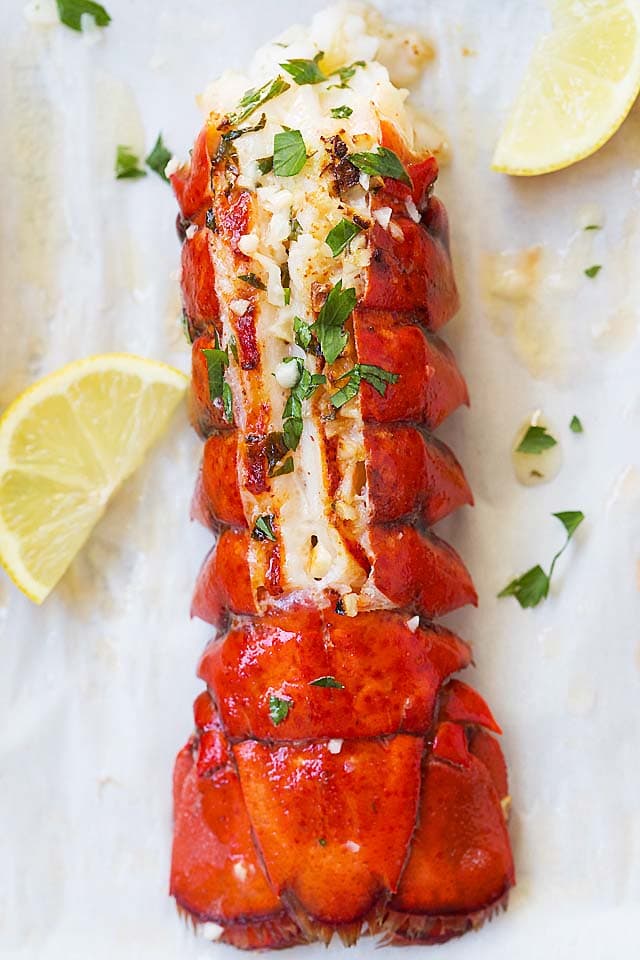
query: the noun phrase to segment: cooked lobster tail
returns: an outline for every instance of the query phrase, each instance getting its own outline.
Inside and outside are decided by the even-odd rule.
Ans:
[[[359,243],[328,262],[354,277],[354,306],[342,323],[343,349],[335,360],[322,342],[322,311],[337,283],[316,281],[298,266],[298,249],[311,248],[310,261],[319,270],[313,223],[282,243],[288,259],[279,269],[290,298],[274,304],[273,270],[260,245],[273,229],[281,199],[268,178],[247,186],[241,140],[225,139],[234,118],[212,113],[194,148],[190,164],[171,176],[181,212],[183,303],[193,348],[192,421],[206,443],[192,514],[219,534],[199,574],[191,611],[217,627],[197,671],[207,687],[194,704],[195,731],[177,758],[174,781],[175,828],[170,889],[179,906],[210,936],[246,949],[277,948],[338,936],[349,946],[365,931],[393,944],[438,943],[476,927],[506,902],[514,871],[506,824],[508,793],[505,764],[495,735],[501,731],[480,694],[453,676],[471,662],[469,645],[432,620],[477,598],[471,578],[455,551],[431,532],[432,524],[473,499],[458,461],[431,432],[468,397],[464,379],[437,332],[455,313],[458,302],[449,253],[446,212],[432,192],[438,169],[434,156],[415,157],[397,128],[382,119],[378,142],[400,160],[411,182],[384,176],[364,185],[347,152],[350,130],[322,140],[325,156],[307,160],[331,209],[351,217],[363,191],[369,216],[360,218]],[[301,377],[282,383],[282,352],[289,349]],[[290,307],[306,311],[305,326],[282,333]],[[305,377],[315,377],[313,393],[290,398]],[[334,402],[342,385],[356,381],[345,403]],[[292,187],[289,219],[302,219]],[[266,122],[245,137],[266,137],[272,118]]]

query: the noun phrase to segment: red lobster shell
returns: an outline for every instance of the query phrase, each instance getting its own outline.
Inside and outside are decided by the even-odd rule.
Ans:
[[[384,126],[384,140],[406,163],[414,188],[387,178],[371,204],[393,209],[394,233],[373,221],[366,234],[371,256],[365,282],[348,325],[353,360],[394,371],[400,378],[381,396],[366,382],[359,390],[364,442],[367,552],[353,542],[354,555],[385,604],[347,617],[339,596],[328,594],[322,604],[285,588],[280,542],[253,541],[241,488],[267,497],[278,481],[269,478],[266,448],[271,418],[251,380],[262,360],[255,328],[259,299],[255,289],[239,280],[240,293],[251,305],[235,323],[237,367],[231,424],[218,397],[211,401],[205,354],[221,338],[219,274],[247,275],[250,260],[237,245],[250,228],[254,198],[247,189],[220,184],[215,158],[220,134],[211,121],[196,141],[190,165],[171,177],[181,210],[182,272],[184,311],[193,343],[192,421],[206,443],[193,514],[220,534],[198,577],[192,611],[219,630],[200,660],[199,675],[207,686],[194,705],[195,732],[177,758],[174,782],[175,826],[170,889],[180,908],[198,923],[211,923],[223,941],[244,948],[279,948],[338,935],[349,945],[365,930],[391,943],[439,943],[478,926],[504,903],[515,876],[504,812],[508,804],[506,766],[495,735],[501,732],[482,697],[453,675],[471,662],[470,647],[432,619],[477,599],[471,578],[455,551],[431,532],[431,524],[473,499],[459,463],[431,432],[467,398],[466,385],[451,353],[436,333],[456,312],[458,300],[449,254],[447,216],[432,190],[437,173],[436,159],[410,156],[391,127]],[[270,717],[269,702],[274,694],[293,707],[276,726]],[[325,458],[331,488],[331,442],[327,434]],[[338,677],[341,685],[317,686],[313,680]],[[407,214],[408,199],[420,213],[419,223]]]

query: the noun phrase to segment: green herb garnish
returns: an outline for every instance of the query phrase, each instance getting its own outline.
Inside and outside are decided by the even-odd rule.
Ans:
[[[348,81],[352,79],[356,72],[356,68],[360,67],[364,68],[366,65],[365,61],[360,60],[354,62],[350,65],[344,66],[333,71],[330,75],[331,77],[338,76],[340,80],[339,84],[330,85],[329,89],[344,89],[349,87]]]
[[[378,146],[375,152],[367,152],[351,154],[348,158],[356,167],[366,174],[391,178],[400,181],[412,189],[412,181],[406,169],[397,155],[386,147]]]
[[[285,130],[274,135],[273,171],[276,175],[284,177],[294,176],[300,172],[306,163],[307,158],[306,147],[302,135],[299,130]]]
[[[326,847],[327,843],[327,841],[324,837],[320,837],[319,839],[318,837],[318,844],[323,847]]]
[[[337,391],[330,399],[334,407],[339,408],[355,397],[363,380],[371,385],[380,395],[384,396],[388,385],[395,383],[399,380],[399,375],[392,373],[374,365],[362,364],[356,364],[353,368],[342,376],[338,378],[337,382],[346,379],[346,384]]]
[[[172,154],[166,147],[163,141],[161,132],[159,133],[153,148],[145,160],[146,165],[160,176],[166,182],[170,182],[165,173],[165,168],[171,159]]]
[[[333,363],[345,348],[348,339],[348,335],[342,327],[351,314],[356,304],[356,292],[354,288],[342,289],[342,279],[331,290],[312,328],[318,339],[323,356],[328,363]]]
[[[577,434],[583,433],[583,426],[579,418],[575,414],[571,420],[569,426],[571,431]]]
[[[139,159],[131,150],[128,146],[118,145],[116,155],[115,171],[116,179],[132,179],[145,177],[147,172],[139,168]]]
[[[328,233],[325,241],[330,248],[334,257],[338,256],[348,245],[353,238],[362,230],[362,227],[351,221],[344,218]]]
[[[246,119],[257,109],[272,99],[289,89],[290,85],[279,75],[274,80],[269,81],[259,88],[252,88],[245,93],[239,102],[237,110],[228,116],[225,126],[231,126],[240,123]]]
[[[259,158],[256,162],[259,170],[262,175],[269,173],[273,168],[273,156],[268,156],[263,158]]]
[[[222,388],[222,399],[225,418],[229,423],[233,423],[233,415],[232,392],[228,383],[224,380]]]
[[[94,18],[95,22],[98,27],[105,27],[111,22],[111,18],[103,6],[90,0],[56,0],[57,4],[58,12],[61,22],[72,29],[80,32],[82,31],[81,18],[83,14],[89,14]]]
[[[251,286],[255,288],[263,291],[267,289],[263,281],[254,273],[250,272],[250,273],[238,276],[238,279],[243,281]]]
[[[330,112],[332,117],[335,119],[350,118],[353,112],[352,108],[346,105],[343,105],[336,108],[332,108]]]
[[[602,226],[595,224],[591,224],[584,227],[584,231],[589,231],[600,230]]]
[[[236,362],[238,362],[238,351],[236,338],[232,335],[229,340],[229,348]]]
[[[292,473],[294,470],[294,463],[293,458],[290,456],[284,460],[280,466],[274,469],[269,472],[269,477],[276,477]]]
[[[212,402],[216,399],[223,397],[224,373],[224,368],[229,365],[228,351],[217,348],[201,349],[207,361],[208,378],[210,398]]]
[[[309,399],[320,385],[326,382],[325,376],[321,374],[311,374],[304,366],[302,359],[295,357],[286,359],[297,364],[299,373],[299,380],[291,390],[283,411],[283,434],[285,444],[289,450],[296,450],[303,430],[302,405],[304,400]]]
[[[296,316],[294,319],[293,324],[295,343],[300,347],[305,350],[309,347],[312,338],[311,327],[307,322]]]
[[[290,218],[290,231],[288,239],[290,242],[296,240],[302,231],[302,228],[297,218]]]
[[[319,61],[323,58],[324,54],[321,50],[312,60],[306,59],[291,59],[279,65],[292,77],[296,84],[301,85],[316,84],[327,80],[328,78],[319,67]]]
[[[276,538],[272,527],[273,515],[266,514],[258,517],[255,523],[251,534],[252,538],[259,541],[263,541],[267,540],[275,542]]]
[[[557,444],[557,440],[546,431],[546,427],[542,426],[530,426],[527,430],[523,438],[517,447],[515,452],[518,453],[532,454],[537,455]]]
[[[598,274],[603,267],[600,265],[592,265],[592,266],[584,270],[585,275],[590,278],[594,278]]]
[[[538,564],[519,577],[510,582],[498,595],[498,597],[514,596],[522,608],[529,608],[537,606],[541,601],[547,597],[552,576],[557,561],[567,547],[575,532],[584,519],[584,514],[580,511],[565,511],[552,514],[563,524],[567,534],[567,538],[564,545],[553,558],[548,576]]]
[[[290,287],[283,287],[284,301],[284,305],[286,306],[290,305],[291,297],[291,291]]]
[[[269,715],[272,722],[276,726],[280,724],[286,719],[293,704],[290,699],[284,699],[272,694],[269,696]]]
[[[332,676],[323,676],[309,682],[309,685],[317,687],[344,689],[344,685]]]

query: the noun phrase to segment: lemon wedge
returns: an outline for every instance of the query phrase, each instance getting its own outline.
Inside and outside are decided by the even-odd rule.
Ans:
[[[546,173],[563,168],[595,152],[615,133],[627,115],[640,90],[640,0],[557,0],[552,6],[554,31],[540,40],[534,52],[517,99],[495,151],[492,163],[493,169],[514,175],[527,176]]]
[[[32,385],[9,406],[0,420],[0,561],[19,588],[34,601],[41,604],[64,573],[106,508],[107,501],[120,484],[139,466],[148,450],[162,433],[186,389],[188,377],[165,364],[125,354],[106,354],[73,362]]]

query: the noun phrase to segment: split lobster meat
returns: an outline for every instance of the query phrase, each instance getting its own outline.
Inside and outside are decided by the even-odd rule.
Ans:
[[[504,905],[515,877],[505,815],[510,801],[498,725],[479,693],[455,676],[472,661],[469,645],[433,620],[477,598],[471,578],[455,551],[431,532],[433,524],[473,499],[458,460],[431,432],[468,397],[465,382],[438,330],[456,313],[458,299],[449,253],[447,215],[433,192],[438,167],[434,157],[413,155],[391,123],[381,122],[381,145],[401,159],[411,181],[381,176],[369,194],[370,218],[362,224],[359,251],[365,263],[356,282],[357,300],[344,323],[347,345],[332,368],[312,340],[306,352],[319,383],[301,418],[316,459],[282,443],[273,391],[281,391],[270,367],[273,343],[265,340],[267,305],[269,278],[247,244],[261,216],[257,191],[237,183],[237,156],[221,147],[229,122],[212,115],[195,143],[190,162],[171,176],[180,209],[183,304],[193,352],[192,422],[206,443],[193,504],[194,516],[218,534],[198,577],[191,611],[217,628],[197,669],[206,688],[194,702],[195,731],[177,757],[174,782],[175,826],[170,890],[181,910],[221,941],[243,948],[280,948],[338,936],[349,946],[365,931],[391,944],[438,944],[478,926]],[[317,565],[319,543],[307,543],[309,588],[295,573],[295,528],[304,518],[286,512],[315,463],[320,474],[313,481],[322,522],[343,552],[339,576],[328,573],[330,544]],[[358,178],[340,135],[326,145],[322,188],[347,210],[346,192]],[[392,371],[383,391],[362,377],[351,411],[330,402],[350,368]],[[310,291],[315,329],[330,283]],[[341,423],[359,450],[353,457],[340,455]],[[212,377],[224,380],[228,390],[212,389]]]

